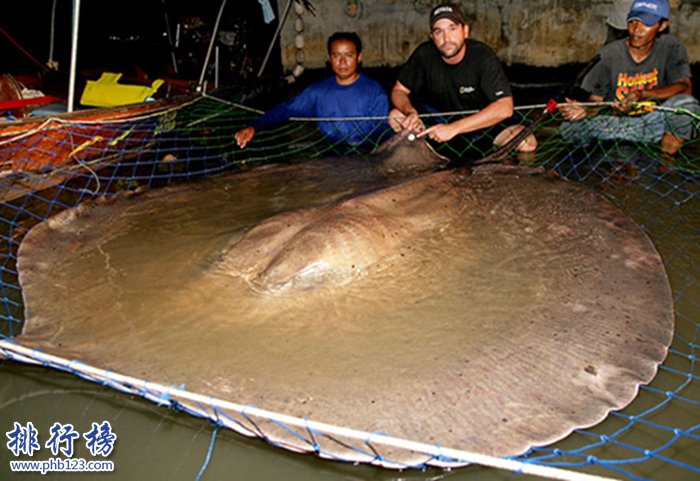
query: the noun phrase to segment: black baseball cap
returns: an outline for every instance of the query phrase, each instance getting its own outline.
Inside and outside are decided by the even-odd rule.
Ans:
[[[458,6],[452,3],[445,3],[437,6],[431,11],[430,18],[430,24],[431,28],[436,21],[445,18],[449,19],[458,24],[465,25],[466,21],[464,16]]]

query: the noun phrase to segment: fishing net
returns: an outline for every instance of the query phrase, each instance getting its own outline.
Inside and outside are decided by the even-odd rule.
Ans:
[[[700,474],[700,459],[697,454],[700,407],[696,362],[700,293],[696,282],[699,258],[698,181],[699,143],[690,139],[674,157],[662,152],[656,139],[621,135],[622,141],[609,134],[611,129],[595,125],[572,132],[556,112],[542,116],[543,106],[518,107],[517,114],[522,125],[536,121],[537,150],[509,154],[504,163],[546,167],[604,197],[637,222],[653,242],[662,259],[671,286],[675,320],[673,342],[656,376],[626,409],[612,412],[604,421],[588,429],[578,429],[556,444],[531,448],[524,454],[507,458],[487,456],[424,439],[404,439],[370,426],[338,426],[264,409],[265,403],[236,399],[237,386],[230,386],[231,398],[223,399],[202,396],[166,375],[168,381],[111,371],[96,360],[56,356],[14,341],[23,331],[25,312],[17,264],[19,247],[32,228],[81,204],[98,208],[114,200],[140,203],[187,185],[202,190],[202,181],[213,180],[212,206],[257,196],[271,204],[266,215],[277,211],[275,193],[266,191],[256,166],[284,164],[279,181],[299,190],[300,202],[314,206],[357,192],[398,183],[401,179],[355,176],[363,168],[352,161],[393,136],[384,124],[378,121],[362,146],[328,142],[316,128],[318,119],[295,119],[280,127],[260,132],[244,150],[235,145],[234,134],[259,113],[225,97],[202,96],[152,104],[140,111],[125,109],[97,111],[89,117],[77,115],[4,127],[0,132],[2,250],[2,356],[12,360],[55,368],[187,413],[291,450],[344,461],[371,463],[394,468],[461,465],[471,463],[552,477],[562,474],[552,468],[636,479],[688,479]],[[491,129],[482,136],[432,146],[453,164],[469,164],[491,154],[499,129]],[[322,175],[312,169],[296,170],[301,161],[328,159],[338,164],[334,187],[327,192],[304,191],[303,183]],[[681,109],[656,108],[651,123],[680,116],[682,128],[697,127],[698,117]],[[229,193],[225,179],[231,174],[249,176],[239,192]],[[260,325],[240,328],[255,343],[267,327]],[[426,123],[449,120],[454,113],[426,117]],[[603,104],[599,119],[613,112]],[[86,332],[84,342],[100,343]],[[167,329],[178,329],[175,318]],[[106,216],[103,223],[120,221]],[[87,297],[91,280],[85,278]],[[405,451],[413,453],[406,464]],[[159,241],[145,236],[145,243]],[[145,352],[158,346],[143,346]]]

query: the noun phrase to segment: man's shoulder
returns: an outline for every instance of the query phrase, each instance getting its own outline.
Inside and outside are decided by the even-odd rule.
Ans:
[[[423,51],[427,50],[431,51],[435,51],[433,42],[429,40],[427,40],[418,45],[415,50],[418,51]]]
[[[335,80],[335,75],[330,75],[318,80],[313,82],[309,84],[308,88],[319,89],[331,88],[337,84]]]
[[[664,48],[674,48],[679,46],[683,46],[683,42],[672,34],[663,34],[657,38],[655,43],[655,47]]]
[[[377,89],[375,88],[383,89],[378,81],[362,72],[361,71],[358,80],[358,85],[362,85],[366,88],[370,88]]]
[[[353,90],[359,95],[365,96],[369,98],[383,97],[387,97],[387,92],[378,81],[360,71],[360,75],[356,81],[351,85]]]
[[[330,75],[319,80],[313,82],[308,85],[301,94],[310,95],[326,95],[330,91],[335,90],[339,88],[334,75]]]
[[[613,57],[619,55],[627,50],[627,38],[621,38],[623,39],[616,40],[609,43],[600,48],[599,53],[602,58]]]
[[[439,59],[439,54],[433,43],[430,41],[426,41],[417,46],[411,57],[414,58],[427,59],[425,58],[431,59],[435,58]]]
[[[614,41],[602,47],[599,51],[602,59],[615,61],[628,52],[627,38]],[[657,37],[654,42],[654,49],[663,50],[675,48],[679,46],[683,46],[682,42],[676,37],[670,34],[664,34]]]
[[[500,60],[494,50],[489,46],[483,42],[471,38],[467,40],[467,51],[468,53],[463,61],[463,63],[471,64],[484,62],[490,64],[500,63]]]
[[[399,76],[399,80],[407,74],[425,73],[440,68],[442,61],[438,52],[432,42],[424,42],[415,48],[408,60],[404,65]]]

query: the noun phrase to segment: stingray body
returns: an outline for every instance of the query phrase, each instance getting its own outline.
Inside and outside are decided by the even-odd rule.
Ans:
[[[450,173],[442,173],[415,180],[329,205],[277,215],[250,230],[225,253],[216,268],[220,273],[244,277],[254,288],[266,292],[277,292],[289,289],[310,288],[329,283],[342,285],[367,274],[370,268],[398,251],[406,239],[447,226],[459,215],[466,205],[465,190],[457,189],[451,180],[455,177]]]
[[[316,163],[266,168],[73,208],[33,228],[21,243],[18,262],[27,318],[19,343],[168,385],[185,383],[191,391],[336,425],[499,456],[513,455],[564,437],[574,429],[594,424],[633,400],[640,384],[650,382],[666,354],[674,330],[671,290],[660,257],[640,227],[599,194],[536,168],[495,166],[428,172],[442,162],[421,142],[400,141],[390,149],[359,164]],[[394,453],[399,462],[423,462],[423,455]],[[403,158],[412,160],[408,172],[397,168]],[[300,443],[292,435],[280,434],[290,446]]]

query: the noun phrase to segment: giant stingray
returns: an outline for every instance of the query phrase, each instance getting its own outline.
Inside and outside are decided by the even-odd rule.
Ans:
[[[163,384],[186,384],[188,390],[317,421],[498,456],[514,455],[561,438],[576,428],[593,425],[633,400],[640,384],[651,381],[672,339],[673,311],[670,287],[659,254],[639,226],[595,191],[539,169],[495,165],[428,172],[442,162],[423,141],[411,143],[398,137],[385,152],[365,158],[275,166],[78,206],[33,227],[20,246],[18,265],[27,318],[19,343]],[[399,461],[420,462],[424,457],[408,453]],[[288,444],[304,444],[289,435]]]

